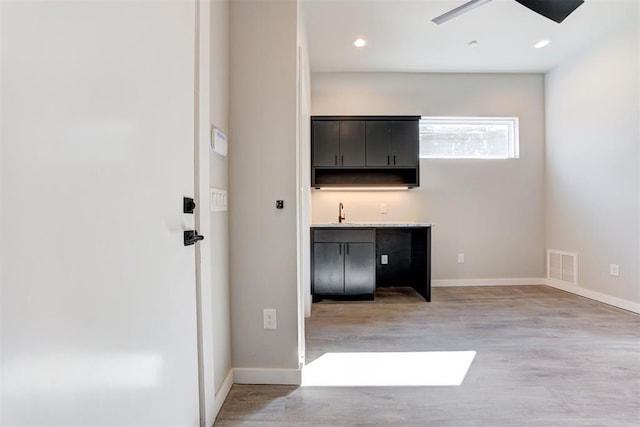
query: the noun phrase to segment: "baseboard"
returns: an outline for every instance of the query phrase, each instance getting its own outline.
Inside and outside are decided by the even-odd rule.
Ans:
[[[469,286],[467,287],[482,286],[515,286],[538,285],[546,284],[546,279],[542,278],[497,278],[493,279],[456,279],[434,280],[431,281],[432,287],[462,287]]]
[[[215,394],[214,403],[214,411],[216,418],[225,400],[229,393],[234,381],[234,373],[233,369],[230,369],[223,382]]]
[[[302,381],[302,373],[301,369],[270,369],[248,368],[234,368],[233,382],[237,384],[261,384],[284,385],[300,385]]]
[[[558,289],[581,296],[626,310],[629,311],[640,314],[640,304],[601,293],[576,286],[563,283],[553,279],[546,279],[546,284],[551,287]]]

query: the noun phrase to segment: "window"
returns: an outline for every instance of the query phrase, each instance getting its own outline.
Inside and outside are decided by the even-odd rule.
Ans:
[[[461,158],[484,159],[502,159],[519,157],[518,146],[518,118],[486,117],[422,117],[420,121],[419,135],[420,139],[420,158]]]

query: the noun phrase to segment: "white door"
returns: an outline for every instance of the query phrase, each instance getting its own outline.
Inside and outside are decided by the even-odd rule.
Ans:
[[[183,230],[193,229],[194,216],[182,213],[182,198],[194,193],[194,42],[196,13],[194,0],[45,0],[39,1],[1,0],[2,75],[1,232],[1,425],[105,425],[196,426],[199,419],[194,246],[183,247]]]

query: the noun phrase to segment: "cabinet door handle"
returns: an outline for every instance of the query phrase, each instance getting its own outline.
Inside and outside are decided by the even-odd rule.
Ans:
[[[341,164],[343,167],[344,163],[344,157],[345,156],[341,155]]]
[[[387,165],[390,165],[390,156],[387,156]]]
[[[393,164],[396,165],[396,157],[394,154],[393,159]]]
[[[345,244],[346,248],[346,254],[349,255],[349,243],[347,243]]]
[[[337,153],[334,158],[334,165],[336,165],[337,167],[338,163],[338,158]]]
[[[339,255],[342,255],[342,244],[339,244]]]

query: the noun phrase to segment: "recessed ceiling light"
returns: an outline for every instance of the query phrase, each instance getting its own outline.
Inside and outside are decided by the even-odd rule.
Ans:
[[[478,45],[478,41],[474,40],[473,40],[469,42],[468,45],[469,48],[474,48]]]
[[[355,40],[353,44],[354,44],[355,47],[363,47],[366,45],[367,41],[361,38],[359,38]]]
[[[541,40],[534,45],[533,47],[537,49],[542,48],[546,46],[550,43],[550,41],[546,39],[542,40]]]

